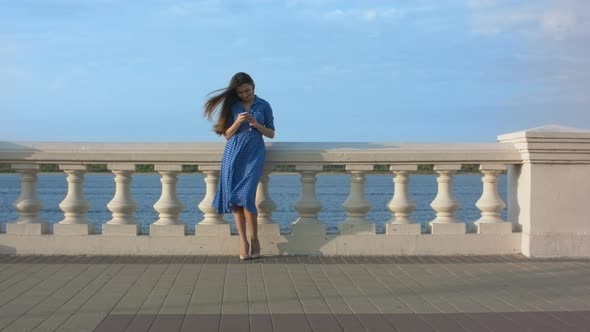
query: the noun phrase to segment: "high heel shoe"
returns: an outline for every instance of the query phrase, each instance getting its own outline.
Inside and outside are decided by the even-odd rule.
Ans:
[[[251,240],[252,245],[251,248],[251,253],[250,255],[251,259],[256,259],[260,258],[260,244],[258,239],[254,239],[256,240]]]
[[[251,259],[251,257],[248,253],[250,248],[250,246],[248,242],[246,242],[246,248],[244,252],[245,252],[243,255],[241,251],[239,257],[242,261]]]

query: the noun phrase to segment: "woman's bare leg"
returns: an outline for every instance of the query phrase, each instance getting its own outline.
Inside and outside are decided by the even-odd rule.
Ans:
[[[260,245],[258,235],[258,231],[257,214],[251,212],[244,208],[243,211],[244,215],[249,227],[251,239],[252,246],[251,248],[252,256],[258,257],[260,253]]]
[[[247,258],[249,255],[249,244],[247,239],[246,224],[245,209],[242,207],[236,207],[234,210],[234,217],[239,237],[240,254],[241,258]]]

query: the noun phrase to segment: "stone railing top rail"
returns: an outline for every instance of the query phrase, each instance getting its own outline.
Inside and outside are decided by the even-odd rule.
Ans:
[[[497,136],[499,143],[374,143],[352,142],[277,142],[267,143],[267,162],[278,164],[380,164],[477,163],[516,163],[529,162],[552,163],[590,163],[590,130],[554,125],[549,125]],[[0,163],[72,163],[76,164],[103,163],[146,163],[215,164],[220,162],[225,143],[187,142],[151,143],[136,142],[132,143],[114,142],[110,143],[58,142],[0,142]]]
[[[319,142],[321,143],[273,142],[267,144],[267,162],[281,164],[330,163],[334,164],[397,163],[476,163],[487,162],[518,163],[522,161],[520,152],[510,143],[444,143],[437,144],[401,143]],[[33,162],[38,163],[109,163],[113,162],[148,163],[175,163],[190,164],[217,163],[221,161],[224,143],[190,143],[186,142],[168,143],[119,143],[31,142],[0,142],[0,162],[5,163]]]

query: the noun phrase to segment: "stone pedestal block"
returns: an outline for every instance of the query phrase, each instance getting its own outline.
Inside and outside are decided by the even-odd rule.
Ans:
[[[384,235],[366,234],[359,235],[358,233],[353,235],[341,235],[335,238],[336,250],[335,255],[371,255],[372,252],[383,252],[384,243],[383,239]]]
[[[345,223],[340,226],[340,234],[345,235],[345,234],[364,235],[374,235],[375,233],[375,225],[373,224],[355,224]]]
[[[280,235],[280,225],[278,224],[258,224],[258,232],[259,236],[267,238],[272,238],[281,236]]]
[[[386,234],[420,234],[421,232],[420,224],[400,224],[390,223],[386,225]]]
[[[292,225],[291,232],[291,236],[324,236],[326,233],[325,227],[323,225],[315,223],[297,223]]]
[[[95,228],[94,224],[58,224],[53,224],[53,234],[56,235],[61,236],[84,235],[89,235],[95,233]]]
[[[331,235],[322,236],[314,235],[304,236],[292,235],[288,235],[283,238],[287,241],[277,243],[276,246],[278,255],[334,255],[337,253],[336,246],[336,238],[339,236]]]
[[[501,223],[476,223],[477,229],[477,233],[480,234],[508,234],[512,233],[512,224],[507,222],[503,222]]]
[[[466,225],[463,223],[431,223],[430,226],[432,235],[433,234],[462,234],[466,233]]]
[[[108,236],[135,236],[140,234],[140,224],[104,224],[102,227],[102,234]]]
[[[150,236],[186,236],[186,224],[163,225],[151,224],[150,227]]]
[[[40,223],[21,223],[23,224],[15,223],[6,223],[6,233],[14,235],[34,235],[49,234],[49,224],[45,222]]]
[[[231,229],[229,224],[202,225],[198,224],[194,227],[196,227],[196,236],[231,236]]]

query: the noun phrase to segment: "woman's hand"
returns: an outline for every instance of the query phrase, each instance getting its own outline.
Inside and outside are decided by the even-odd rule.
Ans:
[[[270,138],[274,138],[275,134],[274,130],[269,128],[267,128],[263,125],[257,122],[256,118],[251,116],[248,120],[249,125],[252,127],[257,129],[263,135]]]
[[[238,115],[235,120],[233,124],[228,128],[226,130],[223,134],[227,141],[228,140],[233,136],[243,122],[248,121],[249,116],[248,113],[244,112]]]
[[[248,117],[248,122],[251,127],[253,127],[257,129],[259,128],[259,124],[256,119],[255,117],[251,116]]]
[[[249,115],[248,113],[244,112],[245,113],[240,113],[236,119],[235,122],[239,124],[243,123],[245,121],[249,121],[250,116]]]

